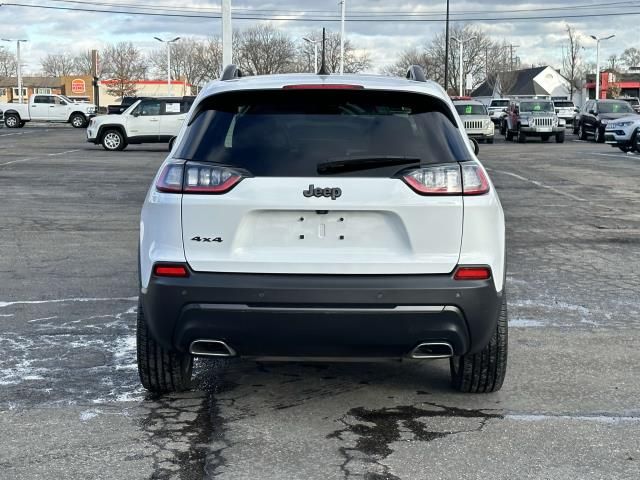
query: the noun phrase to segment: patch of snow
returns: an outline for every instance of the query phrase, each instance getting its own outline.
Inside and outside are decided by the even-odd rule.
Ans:
[[[100,412],[102,411],[95,409],[91,409],[93,410],[87,410],[80,413],[80,420],[84,422],[92,419],[96,417],[103,412]]]
[[[531,319],[509,319],[509,327],[522,328],[529,328],[540,327],[544,326],[544,323],[540,321]]]
[[[592,416],[584,415],[547,415],[525,414],[521,415],[517,414],[504,415],[506,419],[528,422],[536,422],[552,420],[588,421],[593,422],[611,424],[626,422],[640,423],[640,417],[624,416],[619,416],[597,415]]]
[[[90,302],[113,301],[137,301],[139,297],[113,297],[111,298],[75,298],[55,299],[49,300],[17,301],[12,301],[6,302],[0,301],[0,308],[16,305],[37,304],[62,303],[81,302]]]

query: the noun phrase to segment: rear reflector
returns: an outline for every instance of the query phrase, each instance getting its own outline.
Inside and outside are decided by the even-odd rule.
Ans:
[[[360,85],[342,84],[298,84],[296,85],[285,85],[282,89],[293,90],[357,90],[364,89],[364,86]]]
[[[488,267],[458,267],[454,275],[454,280],[485,280],[491,278],[491,269]]]
[[[154,266],[154,275],[162,277],[188,277],[189,273],[187,269],[184,265],[177,265],[162,264]]]
[[[169,193],[200,194],[221,194],[226,193],[242,180],[242,174],[230,168],[205,163],[187,162],[186,164],[178,163],[167,165],[160,176],[155,188],[161,192]]]

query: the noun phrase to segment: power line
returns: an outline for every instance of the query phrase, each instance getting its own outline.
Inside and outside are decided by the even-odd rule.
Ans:
[[[176,13],[165,13],[141,12],[126,10],[109,10],[93,8],[67,7],[59,6],[27,4],[12,2],[0,4],[0,6],[13,6],[25,8],[32,8],[69,11],[79,11],[93,13],[102,13],[185,18],[218,19],[222,16],[214,13],[191,15]],[[603,17],[636,16],[640,15],[640,11],[626,12],[607,12],[575,14],[571,15],[552,15],[484,17],[473,17],[457,18],[456,21],[477,22],[510,21],[527,21]],[[299,22],[340,22],[340,17],[312,17],[288,15],[272,15],[236,14],[235,19],[240,20],[263,20]],[[440,23],[445,21],[444,19],[426,18],[404,18],[348,17],[349,22],[356,22],[387,23],[391,22],[402,23]]]

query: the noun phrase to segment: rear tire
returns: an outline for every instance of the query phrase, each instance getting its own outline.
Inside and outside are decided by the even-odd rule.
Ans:
[[[565,139],[565,132],[559,132],[561,133],[557,133],[555,136],[556,143],[564,143]]]
[[[4,120],[6,128],[20,128],[21,126],[21,122],[20,117],[16,114],[12,114],[10,113],[5,115],[5,120]]]
[[[578,128],[578,136],[580,140],[586,141],[587,139],[587,135],[585,130],[582,124],[580,124]]]
[[[508,346],[508,322],[506,302],[506,293],[503,293],[502,302],[495,331],[488,345],[483,348],[480,352],[451,358],[450,363],[451,381],[454,388],[465,393],[486,393],[495,392],[501,389],[506,374]]]
[[[101,143],[104,149],[108,151],[120,151],[124,149],[127,145],[124,136],[120,131],[111,129],[113,130],[107,130],[102,136]]]
[[[513,141],[513,131],[512,133],[507,124],[504,128],[505,134],[505,140],[508,141]]]
[[[153,393],[168,393],[188,390],[191,386],[191,381],[193,365],[193,359],[191,355],[168,351],[156,342],[151,336],[147,326],[142,303],[139,298],[137,317],[137,358],[139,377],[144,388]]]
[[[595,134],[595,142],[598,143],[604,143],[604,133],[602,128],[597,126],[596,125]]]

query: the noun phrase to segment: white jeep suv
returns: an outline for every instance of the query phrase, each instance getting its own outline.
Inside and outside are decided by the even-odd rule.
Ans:
[[[378,76],[293,74],[242,78],[231,65],[220,80],[212,83],[197,97],[173,150],[159,170],[149,190],[141,213],[140,252],[140,294],[137,336],[138,368],[143,386],[158,393],[189,389],[193,356],[236,357],[266,360],[406,359],[415,361],[436,358],[449,358],[453,386],[463,392],[492,392],[501,388],[507,363],[507,326],[505,284],[505,232],[503,211],[494,187],[474,153],[455,108],[441,87],[425,79],[420,67],[411,67],[408,80]]]
[[[168,143],[170,151],[190,108],[193,103],[194,97],[186,96],[184,97],[152,97],[142,98],[135,102],[121,114],[99,116],[90,120],[86,133],[88,142],[102,145],[107,151],[117,151],[122,150],[130,144],[153,143]]]

